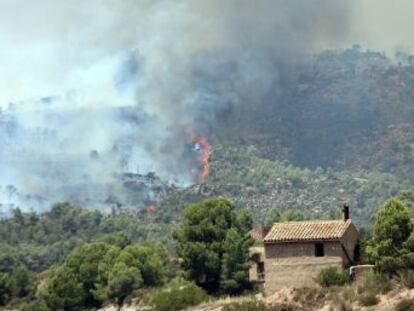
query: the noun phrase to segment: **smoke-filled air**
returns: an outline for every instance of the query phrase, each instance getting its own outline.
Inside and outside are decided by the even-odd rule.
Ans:
[[[414,311],[414,35],[414,0],[0,0],[0,310],[51,311],[74,311],[87,310],[212,311],[339,310]]]
[[[273,89],[295,63],[301,60],[304,51],[342,35],[346,21],[344,13],[347,8],[345,0],[334,4],[323,1],[310,1],[300,5],[286,1],[126,1],[39,1],[33,2],[9,0],[1,3],[1,29],[0,134],[2,145],[0,152],[0,197],[3,213],[12,207],[46,209],[55,201],[69,200],[93,207],[102,207],[115,202],[127,205],[133,203],[125,186],[129,178],[160,178],[159,182],[180,187],[203,181],[208,174],[208,160],[213,150],[209,143],[209,136],[216,121],[227,116],[238,105],[253,105],[277,90]],[[13,16],[5,12],[17,12]]]
[[[0,200],[3,214],[17,206],[27,209],[45,210],[54,202],[67,200],[93,208],[103,208],[115,204],[128,206],[142,200],[155,203],[159,194],[146,189],[144,199],[135,198],[129,186],[137,187],[140,183],[183,187],[202,182],[208,175],[210,155],[214,154],[212,131],[218,121],[223,122],[240,106],[253,106],[277,96],[289,81],[292,69],[303,61],[307,55],[327,47],[342,45],[349,33],[353,7],[349,1],[220,0],[178,1],[116,0],[66,1],[44,0],[40,1],[2,0],[0,6],[0,141]]]

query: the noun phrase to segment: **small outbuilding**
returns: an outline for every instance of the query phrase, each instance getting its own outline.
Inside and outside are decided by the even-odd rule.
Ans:
[[[358,231],[349,216],[348,206],[344,206],[344,220],[320,220],[284,222],[274,223],[271,228],[252,231],[252,235],[259,243],[250,251],[257,254],[257,261],[250,271],[250,276],[252,280],[264,282],[264,290],[266,295],[270,295],[282,287],[299,287],[315,285],[315,278],[321,269],[333,266],[344,269],[355,264],[358,258]]]

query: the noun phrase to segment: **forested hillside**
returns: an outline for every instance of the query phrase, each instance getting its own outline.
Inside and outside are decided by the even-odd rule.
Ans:
[[[28,213],[23,213],[18,209],[14,211],[12,217],[0,220],[0,271],[9,272],[19,265],[24,265],[32,271],[40,272],[61,261],[75,248],[86,243],[94,241],[102,241],[117,245],[129,244],[135,242],[161,243],[167,248],[172,249],[170,235],[172,226],[160,223],[151,223],[144,217],[140,218],[129,214],[104,214],[99,211],[93,211],[73,206],[67,203],[62,203],[54,206],[49,212],[38,214],[34,212]]]
[[[282,88],[269,95],[258,105],[245,105],[236,109],[215,133],[221,138],[225,138],[235,145],[254,145],[263,157],[271,159],[287,160],[301,167],[320,167],[356,171],[366,170],[393,173],[400,177],[412,179],[414,169],[413,152],[414,135],[411,130],[414,119],[414,66],[412,56],[400,53],[392,60],[385,55],[377,52],[366,51],[357,46],[349,49],[338,51],[327,51],[315,56],[297,68]]]
[[[352,205],[351,213],[361,226],[369,227],[379,203],[405,189],[412,189],[414,178],[414,135],[412,129],[414,122],[414,65],[412,56],[399,53],[392,59],[381,53],[363,50],[357,45],[349,49],[337,51],[328,51],[314,56],[296,68],[296,72],[290,74],[282,89],[277,88],[258,104],[236,106],[217,128],[212,129],[215,139],[210,175],[205,182],[182,191],[172,192],[161,205],[161,217],[176,219],[180,217],[180,211],[185,204],[205,197],[221,195],[233,198],[237,204],[255,210],[256,222],[262,222],[269,210],[276,207],[281,213],[287,210],[301,211],[311,218],[338,217],[339,206],[345,201]]]
[[[281,214],[285,212],[302,213],[304,218],[341,218],[341,205],[347,201],[351,206],[351,214],[360,227],[371,227],[377,207],[387,198],[396,195],[411,188],[412,182],[389,173],[369,171],[335,170],[331,168],[321,168],[311,169],[295,166],[286,161],[271,160],[260,157],[260,152],[253,146],[246,148],[222,147],[215,151],[211,164],[211,173],[208,179],[202,184],[193,186],[181,191],[171,191],[154,215],[157,219],[168,221],[180,219],[184,207],[187,203],[210,197],[221,196],[232,198],[239,207],[246,207],[254,211],[255,223],[264,223],[267,214],[275,209]]]

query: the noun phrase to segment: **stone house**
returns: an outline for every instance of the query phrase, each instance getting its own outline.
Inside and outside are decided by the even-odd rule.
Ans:
[[[252,236],[258,243],[249,250],[257,256],[257,261],[250,270],[250,279],[263,283],[265,295],[270,295],[279,289],[286,286],[293,287],[311,286],[315,285],[314,279],[322,268],[333,266],[343,269],[355,264],[358,258],[357,244],[358,240],[358,231],[349,216],[348,206],[344,206],[344,220],[324,220],[298,221],[274,223],[272,227],[252,231]]]

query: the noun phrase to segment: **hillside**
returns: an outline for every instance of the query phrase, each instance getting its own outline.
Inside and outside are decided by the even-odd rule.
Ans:
[[[414,68],[411,56],[400,53],[392,60],[385,55],[377,52],[365,51],[358,46],[340,51],[328,51],[308,59],[306,63],[297,67],[291,78],[281,91],[272,93],[259,105],[243,105],[215,132],[220,138],[224,137],[237,145],[255,146],[263,157],[271,159],[287,160],[298,166],[313,168],[320,167],[356,171],[367,170],[393,173],[400,177],[412,179],[414,167],[412,145],[414,141],[414,136],[410,130],[414,121]]]
[[[341,218],[340,209],[344,202],[348,202],[351,206],[351,215],[361,227],[369,227],[372,223],[375,212],[381,203],[388,198],[396,195],[403,190],[409,189],[412,185],[409,181],[388,173],[372,172],[354,172],[350,170],[336,171],[330,168],[324,169],[320,168],[310,169],[295,166],[285,161],[271,160],[260,157],[260,152],[253,146],[246,148],[239,148],[222,146],[217,148],[212,158],[210,176],[203,184],[196,185],[182,191],[171,192],[162,203],[155,217],[165,221],[179,219],[183,209],[188,202],[194,202],[204,198],[223,196],[233,199],[238,206],[253,209],[256,223],[262,223],[270,209],[275,208],[281,213],[288,211],[300,212],[306,218]]]

